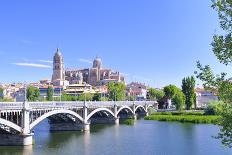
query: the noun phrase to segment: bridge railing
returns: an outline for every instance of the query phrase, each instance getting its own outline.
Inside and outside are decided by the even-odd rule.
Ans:
[[[70,102],[63,101],[59,102],[60,101],[56,102],[29,102],[30,107],[33,108],[60,108],[58,107],[63,108],[71,108],[71,107],[75,108],[82,107],[84,106],[84,102],[79,101],[77,102],[72,102],[74,101]]]
[[[145,105],[154,105],[155,103],[155,101],[86,101],[86,103],[83,101],[57,101],[53,102],[27,102],[29,108],[35,109],[42,108],[77,108],[82,107],[85,105],[88,107],[112,107],[116,104],[118,106],[131,106],[135,104],[136,106],[140,105],[144,106]],[[0,110],[18,110],[23,108],[24,107],[24,103],[22,102],[0,102]]]
[[[23,102],[0,102],[0,110],[18,110],[23,108]]]

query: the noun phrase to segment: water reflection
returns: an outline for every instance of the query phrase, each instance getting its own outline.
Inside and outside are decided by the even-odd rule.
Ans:
[[[122,125],[91,125],[91,129],[90,132],[82,132],[78,131],[66,132],[49,132],[49,128],[46,123],[39,126],[35,131],[35,145],[27,147],[0,147],[0,154],[7,155],[66,155],[81,154],[85,155],[106,154],[112,154],[116,155],[127,154],[139,155],[144,154],[166,154],[170,155],[174,154],[183,155],[187,154],[190,155],[200,154],[198,155],[214,154],[232,155],[232,150],[226,149],[221,146],[220,142],[210,137],[218,131],[218,127],[213,125],[186,124],[171,122],[173,123],[151,121],[137,120],[137,122],[134,126]]]

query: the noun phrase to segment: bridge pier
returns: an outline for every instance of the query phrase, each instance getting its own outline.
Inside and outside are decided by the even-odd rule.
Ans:
[[[32,145],[33,143],[33,134],[26,134],[28,135],[24,134],[20,135],[19,133],[19,135],[9,134],[3,134],[1,135],[0,136],[0,140],[1,138],[0,145],[3,146],[25,146]]]
[[[120,124],[119,121],[119,117],[118,117],[116,118],[115,119],[115,125],[119,125]]]
[[[90,123],[83,123],[83,131],[86,132],[90,131]]]

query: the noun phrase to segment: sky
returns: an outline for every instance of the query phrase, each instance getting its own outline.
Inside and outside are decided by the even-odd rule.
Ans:
[[[0,67],[1,65],[0,80],[2,83],[39,81],[41,79],[51,79],[52,71],[52,58],[58,47],[64,56],[65,68],[81,68],[92,67],[91,63],[96,56],[100,57],[103,62],[103,66],[123,73],[126,77],[127,82],[134,81],[138,81],[154,87],[162,87],[169,84],[181,85],[181,81],[183,77],[192,75],[196,69],[196,61],[199,60],[204,64],[210,64],[216,73],[224,72],[230,72],[231,66],[227,67],[219,63],[213,53],[210,45],[213,35],[221,32],[218,22],[217,14],[211,7],[211,0],[165,0],[84,0],[38,0],[40,1],[23,0],[17,1],[10,0],[6,1],[1,1],[0,10]],[[198,80],[197,84],[202,84]]]

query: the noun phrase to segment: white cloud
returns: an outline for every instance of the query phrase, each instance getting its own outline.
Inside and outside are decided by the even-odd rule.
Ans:
[[[80,58],[79,60],[78,58],[78,61],[86,63],[92,64],[92,61],[87,59]]]
[[[40,62],[49,63],[53,63],[53,61],[47,60],[39,60]]]
[[[22,43],[28,44],[33,43],[32,41],[28,40],[21,40]]]
[[[31,67],[44,68],[53,68],[51,66],[47,65],[40,64],[30,63],[12,63],[13,65],[22,66]]]

